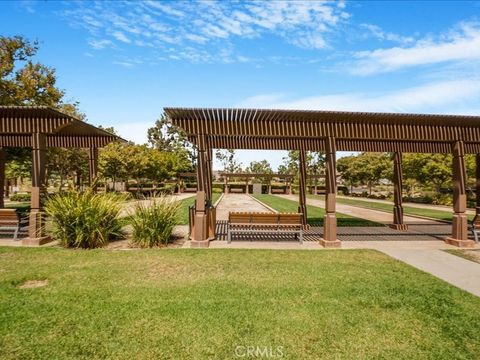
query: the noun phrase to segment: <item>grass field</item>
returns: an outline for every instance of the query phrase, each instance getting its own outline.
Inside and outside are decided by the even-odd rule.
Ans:
[[[374,251],[365,250],[337,251],[199,250],[147,250],[135,251],[69,250],[53,248],[0,248],[0,359],[220,359],[235,358],[236,346],[282,347],[283,358],[294,359],[476,359],[480,353],[480,314],[480,299],[431,276]],[[48,285],[36,288],[18,288],[27,280],[47,280]]]
[[[194,204],[195,200],[195,196],[194,196],[181,200],[181,203],[179,211],[179,224],[183,225],[188,224],[189,219],[189,215],[188,210],[190,206]],[[214,203],[220,198],[221,194],[217,193],[213,193],[212,196],[213,203]]]
[[[281,212],[298,212],[298,202],[290,200],[273,195],[263,194],[255,194],[254,197],[274,209]],[[382,224],[364,219],[363,219],[336,212],[338,226],[385,226]],[[308,218],[307,220],[310,225],[322,226],[323,222],[323,218],[325,213],[324,209],[315,206],[307,205],[307,214]]]
[[[450,222],[452,221],[452,212],[441,210],[421,208],[409,206],[403,206],[405,216],[406,215],[409,215],[426,217]],[[341,198],[337,197],[337,202],[341,204],[356,206],[364,208],[388,212],[391,213],[394,204],[367,201],[359,199],[351,198]],[[324,199],[324,196],[308,195],[306,196],[310,198],[320,199]],[[468,214],[468,217],[470,221],[473,219],[473,215]]]

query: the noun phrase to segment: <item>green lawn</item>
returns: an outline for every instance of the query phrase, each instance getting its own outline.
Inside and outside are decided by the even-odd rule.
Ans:
[[[275,195],[261,194],[255,194],[254,197],[267,205],[280,212],[298,212],[298,202],[290,200]],[[382,224],[364,219],[363,219],[336,212],[338,226],[385,226]],[[307,205],[307,209],[308,223],[312,225],[321,226],[323,225],[323,218],[325,213],[324,209],[315,206]]]
[[[54,248],[0,248],[0,359],[234,359],[237,346],[281,347],[285,359],[477,359],[480,352],[480,313],[480,299],[431,276],[377,252],[368,250],[312,251],[228,250],[189,250],[181,249],[124,251],[88,250],[70,250]],[[18,288],[25,280],[49,280],[45,287],[26,289]]]
[[[188,224],[189,219],[189,215],[188,210],[190,206],[194,204],[195,200],[195,196],[192,196],[192,197],[181,200],[181,203],[179,211],[179,224],[184,224],[182,225]],[[212,196],[213,203],[214,203],[220,198],[221,194],[219,193],[213,193]]]
[[[450,212],[442,210],[420,208],[408,206],[404,206],[404,214],[409,215],[426,217],[450,222],[452,221],[452,216],[453,210]],[[367,201],[359,199],[349,198],[341,198],[337,197],[337,202],[341,204],[356,206],[364,208],[388,212],[392,213],[393,204]],[[320,199],[324,199],[324,196],[306,195],[310,198]],[[473,215],[468,215],[469,221],[473,220]]]

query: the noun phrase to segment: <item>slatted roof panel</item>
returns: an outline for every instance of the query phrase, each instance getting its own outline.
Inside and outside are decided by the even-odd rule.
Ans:
[[[67,135],[86,136],[117,137],[110,133],[78,119],[72,116],[46,106],[0,106],[0,134],[27,134],[35,132],[39,132],[48,134]]]
[[[466,152],[475,153],[480,152],[480,116],[384,113],[294,110],[190,108],[165,108],[165,113],[172,123],[183,129],[194,144],[202,137],[207,141],[209,147],[218,148],[287,150],[292,149],[302,149],[316,151],[324,151],[326,137],[336,137],[337,150],[342,151],[408,152],[431,153],[449,153],[453,141],[464,141]]]
[[[163,110],[171,120],[207,121],[205,120],[247,122],[258,121],[277,121],[302,122],[306,121],[321,122],[348,123],[360,123],[381,124],[385,123],[392,124],[415,125],[452,126],[459,127],[469,127],[471,126],[480,127],[480,116],[456,115],[432,114],[399,113],[369,112],[332,111],[320,110],[295,110],[273,109],[251,109],[229,108],[184,108],[168,107]]]

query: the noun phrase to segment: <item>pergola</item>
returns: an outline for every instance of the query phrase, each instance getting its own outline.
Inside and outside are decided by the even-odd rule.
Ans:
[[[32,148],[32,175],[31,208],[29,219],[29,237],[22,241],[27,244],[42,244],[49,240],[43,233],[42,212],[40,196],[44,190],[45,184],[46,152],[48,147],[75,148],[89,148],[89,174],[90,184],[97,176],[97,167],[98,149],[113,141],[121,139],[113,134],[46,106],[0,106],[0,207],[4,207],[3,199],[4,195],[6,153],[4,148],[11,147]]]
[[[318,151],[326,153],[326,189],[324,227],[320,243],[327,247],[337,247],[342,244],[337,238],[336,203],[336,151],[389,152],[394,153],[394,202],[392,227],[401,230],[406,228],[403,218],[402,195],[402,153],[452,153],[453,160],[454,199],[452,233],[446,240],[450,244],[462,247],[473,246],[473,241],[468,239],[468,222],[466,212],[466,175],[464,157],[465,153],[477,154],[477,206],[480,206],[480,116],[350,112],[256,109],[184,108],[165,108],[165,113],[173,124],[183,129],[198,149],[197,181],[198,185],[192,246],[208,246],[207,221],[211,196],[212,148],[300,150],[299,168],[300,172],[299,209],[306,220],[306,174],[305,151]]]
[[[224,172],[220,172],[219,174],[224,180],[225,189],[224,192],[227,193],[229,192],[229,182],[228,184],[230,178],[240,178],[245,179],[246,193],[249,194],[249,180],[252,178],[257,178],[266,179],[268,183],[267,184],[267,191],[270,195],[271,191],[271,181],[276,178],[285,180],[287,189],[286,192],[290,193],[291,182],[295,175],[288,174],[272,173],[248,173],[244,172],[240,173]]]

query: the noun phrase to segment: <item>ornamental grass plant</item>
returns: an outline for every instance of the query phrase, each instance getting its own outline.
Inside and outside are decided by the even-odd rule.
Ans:
[[[72,191],[59,193],[48,198],[45,204],[45,213],[50,217],[52,222],[51,231],[52,236],[65,246],[75,248],[95,248],[105,246],[109,241],[123,236],[122,229],[123,225],[120,218],[120,213],[127,196],[114,193],[96,193],[89,189],[85,191],[70,190]]]
[[[139,201],[134,208],[134,212],[131,217],[132,233],[132,243],[144,247],[165,246],[170,240],[174,226],[178,224],[178,215],[180,203],[174,199],[163,195],[153,197],[149,200]]]

